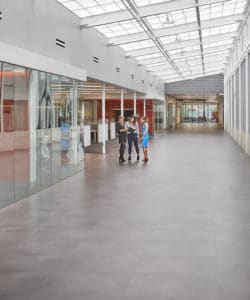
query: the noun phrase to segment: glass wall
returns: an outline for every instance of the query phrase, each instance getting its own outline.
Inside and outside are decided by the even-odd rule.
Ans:
[[[82,153],[79,155],[79,123],[77,119],[77,114],[78,82],[72,79],[33,70],[5,63],[0,63],[0,95],[1,99],[0,112],[0,208],[17,201],[33,193],[37,192],[82,170]]]
[[[210,122],[218,122],[218,106],[217,104],[205,103],[184,103],[182,107],[182,117],[181,122],[184,123],[191,123]]]
[[[232,93],[231,95],[232,87],[232,81],[230,78],[229,82],[229,86],[228,97],[228,107],[229,117],[228,115],[229,119],[229,126],[231,126],[230,123],[231,125],[232,115]]]
[[[241,83],[240,81],[241,87],[241,129],[245,134],[246,130],[246,60],[244,59],[241,65]]]
[[[168,127],[172,128],[173,127],[175,126],[176,120],[176,107],[175,103],[168,103],[167,115]]]
[[[154,125],[155,131],[162,131],[164,128],[164,124],[165,112],[164,114],[165,108],[165,102],[163,101],[154,100]]]
[[[239,78],[239,67],[236,71],[235,80],[236,81],[235,84],[235,105],[236,121],[236,128],[239,129],[239,83],[240,85]]]

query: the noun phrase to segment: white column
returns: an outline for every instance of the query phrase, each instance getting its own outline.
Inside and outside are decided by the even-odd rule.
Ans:
[[[144,97],[143,108],[143,115],[146,116],[146,100]]]
[[[103,83],[102,86],[102,153],[105,154],[106,154],[106,119],[106,106],[105,104],[106,100],[106,96],[105,83]]]
[[[124,91],[122,87],[121,92],[121,115],[124,116]]]
[[[135,92],[134,90],[134,103],[133,101],[134,107],[134,114],[136,117],[137,111],[136,107],[137,99],[136,90]]]
[[[249,71],[250,73],[249,66],[249,56],[247,51],[246,58],[246,69],[245,67],[246,73],[246,106],[246,151],[249,155],[249,147],[248,143],[249,129],[249,117],[250,119],[249,112],[249,104],[250,106],[249,99],[250,99],[249,94],[249,85],[248,87],[249,79]]]

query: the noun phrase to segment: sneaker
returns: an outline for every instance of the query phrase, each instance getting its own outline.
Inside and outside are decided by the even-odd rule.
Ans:
[[[137,155],[137,161],[141,160],[140,159],[139,155]]]
[[[128,161],[131,161],[131,156],[129,154]]]

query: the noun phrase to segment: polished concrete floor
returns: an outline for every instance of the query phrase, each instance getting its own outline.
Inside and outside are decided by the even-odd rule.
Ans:
[[[107,156],[86,154],[85,168],[86,172],[71,178],[27,199],[0,211],[0,300],[7,300],[144,300],[250,300],[250,160],[226,134],[218,130],[201,127],[182,129],[155,136],[150,143],[150,159],[149,164],[135,163],[119,165],[113,153]]]

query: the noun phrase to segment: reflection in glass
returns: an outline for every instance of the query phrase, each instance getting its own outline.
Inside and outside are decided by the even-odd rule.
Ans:
[[[15,201],[19,200],[29,195],[29,184],[30,172],[29,149],[29,119],[28,96],[28,78],[29,74],[25,68],[14,66],[14,110],[13,114],[14,120],[14,166],[15,192]]]
[[[14,85],[13,66],[2,62],[1,67],[1,98],[0,117],[1,121],[0,144],[0,163],[1,167],[0,172],[0,208],[10,204],[14,202],[14,123]]]
[[[212,122],[218,122],[218,108],[217,104],[206,103],[202,103],[194,104],[193,103],[189,104],[184,103],[182,107],[182,123]]]
[[[164,116],[165,102],[163,101],[159,101],[155,100],[154,103],[154,127],[156,131],[160,131],[164,129]]]
[[[80,148],[80,124],[77,113],[77,106],[83,92],[83,83],[69,78],[54,75],[4,63],[0,63],[0,162],[1,166],[0,175],[0,208],[41,190],[67,177],[75,174],[83,169],[83,146]]]

